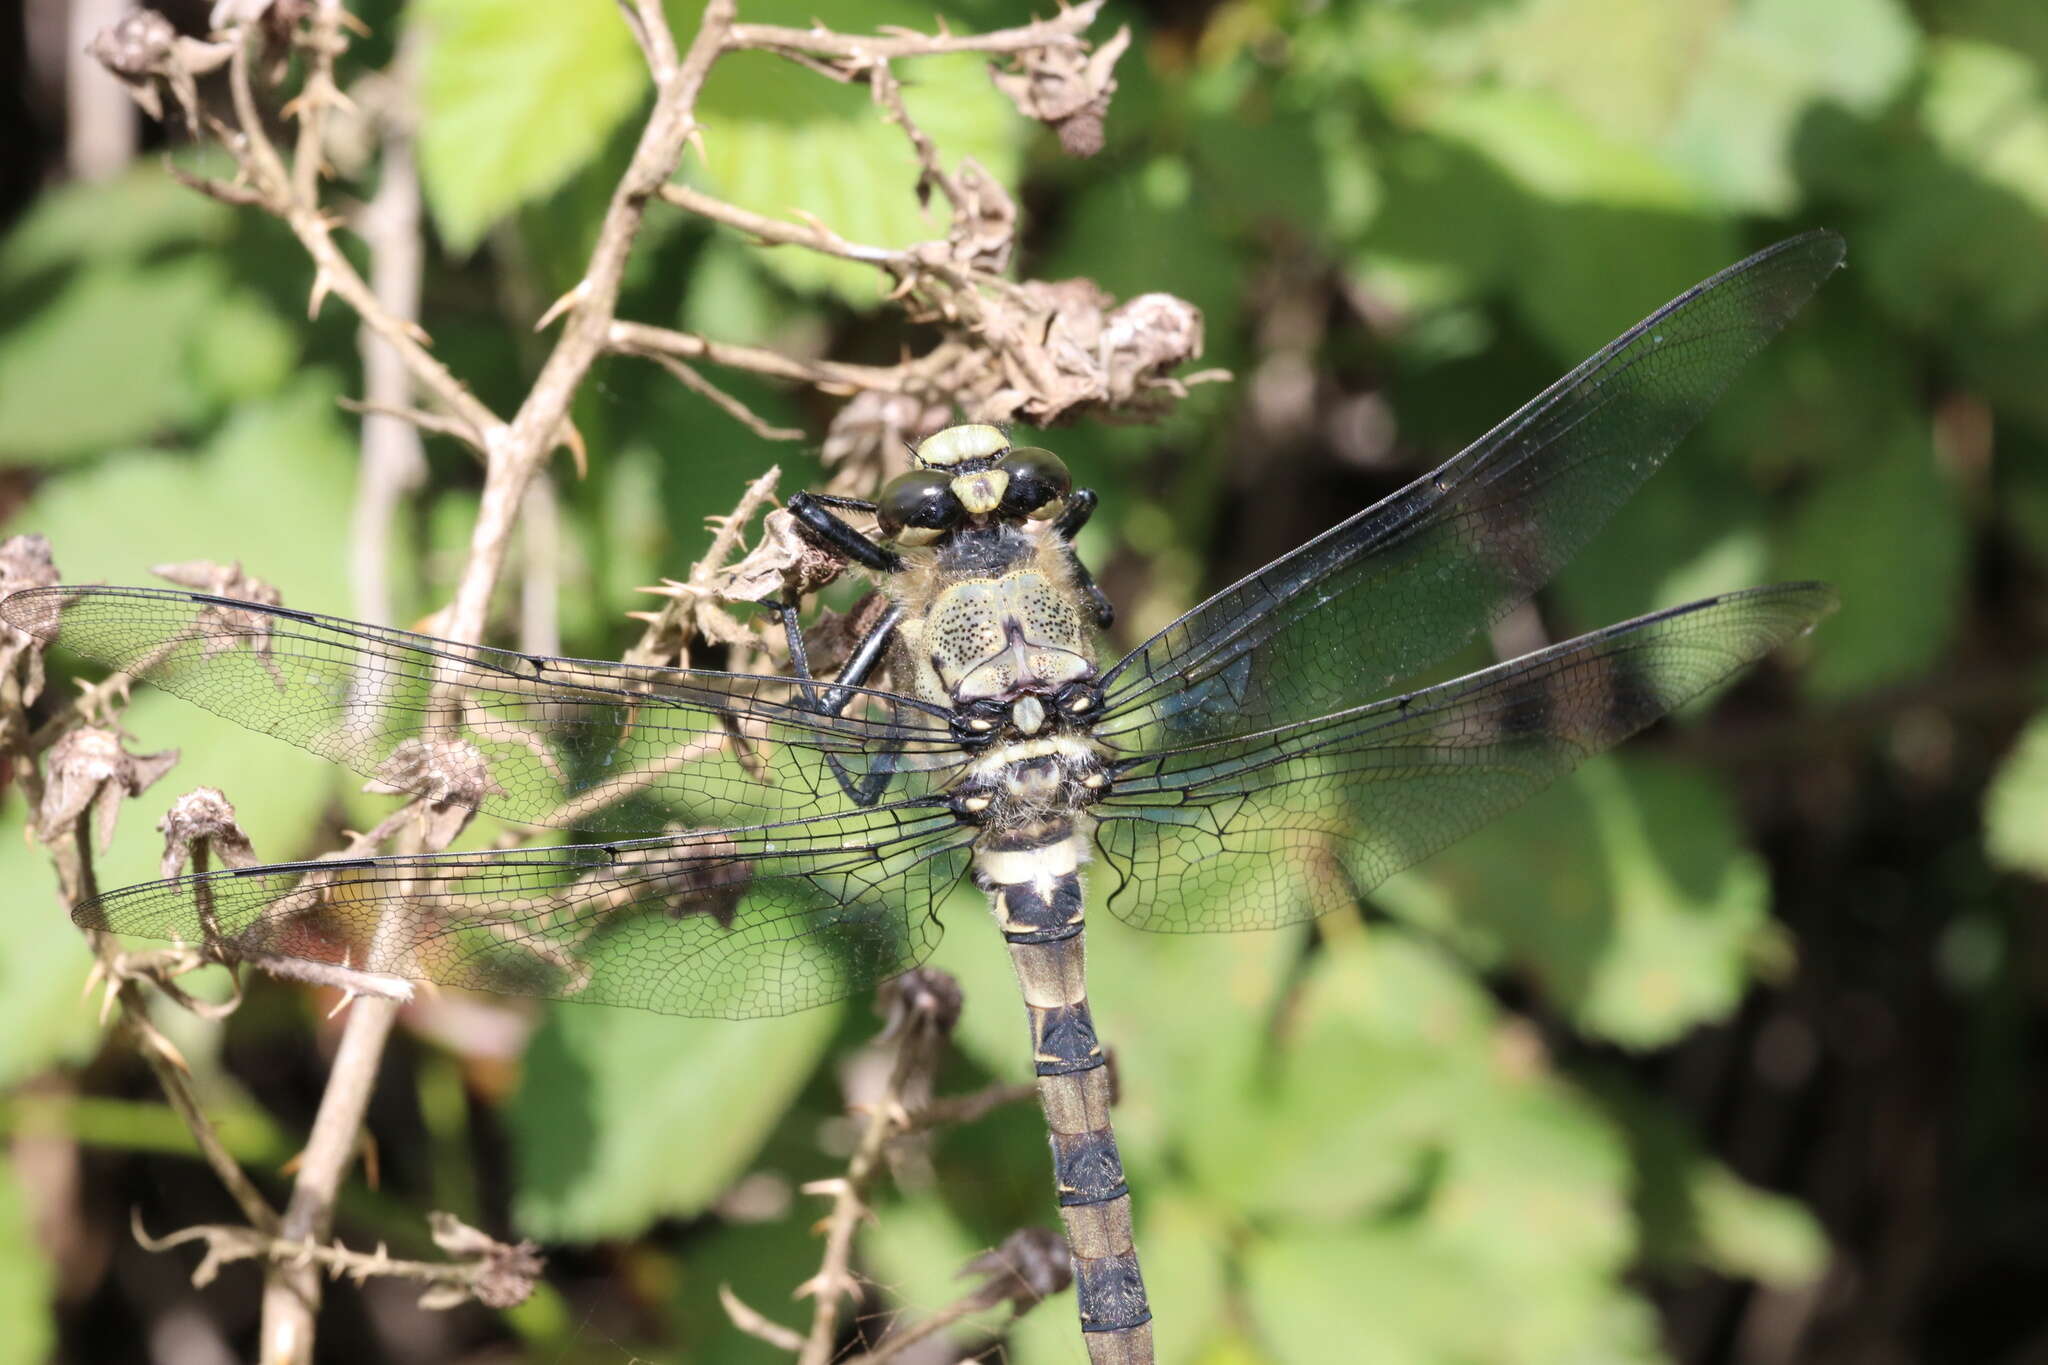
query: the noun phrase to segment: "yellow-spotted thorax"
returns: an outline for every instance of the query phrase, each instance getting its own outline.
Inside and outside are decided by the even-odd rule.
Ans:
[[[1047,449],[1012,447],[1000,428],[961,424],[928,437],[914,451],[914,468],[885,485],[875,509],[879,530],[902,551],[906,569],[887,582],[906,611],[894,645],[897,677],[923,699],[955,710],[965,740],[1039,735],[1093,715],[1097,666],[1092,621],[1079,593],[1070,550],[1055,524],[1073,487],[1065,463]]]

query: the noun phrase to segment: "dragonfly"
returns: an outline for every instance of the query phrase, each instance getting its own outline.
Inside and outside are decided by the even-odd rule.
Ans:
[[[222,961],[325,964],[340,971],[701,1016],[768,1016],[836,1002],[920,964],[939,938],[938,905],[966,878],[984,892],[1021,989],[1084,1337],[1093,1362],[1151,1361],[1153,1325],[1133,1236],[1131,1196],[1111,1125],[1111,1077],[1086,992],[1084,867],[1095,862],[1109,914],[1138,929],[1174,933],[1266,929],[1336,911],[1812,627],[1837,603],[1829,586],[1804,582],[1737,591],[1638,617],[1433,686],[1392,690],[1520,605],[1608,520],[1845,257],[1842,239],[1822,230],[1782,241],[1687,289],[1439,467],[1207,599],[1112,663],[1097,652],[1114,613],[1073,547],[1097,503],[1054,454],[977,423],[936,432],[873,501],[796,493],[787,508],[808,540],[873,577],[889,604],[830,679],[813,675],[793,601],[774,602],[791,649],[789,673],[755,675],[552,657],[461,643],[202,592],[68,585],[17,592],[0,603],[3,620],[402,791],[577,835],[573,843],[226,868],[110,891],[74,908],[81,927],[195,944]]]

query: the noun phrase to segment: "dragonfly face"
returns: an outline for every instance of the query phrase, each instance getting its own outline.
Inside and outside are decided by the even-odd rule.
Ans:
[[[965,425],[936,434],[875,503],[798,494],[788,504],[807,536],[876,576],[894,602],[835,679],[812,677],[794,611],[784,609],[793,676],[748,676],[530,656],[193,593],[88,586],[27,590],[0,602],[0,617],[404,791],[606,840],[481,853],[373,857],[230,870],[114,891],[75,908],[81,926],[199,943],[218,956],[274,966],[309,961],[463,986],[705,1015],[777,1014],[839,999],[922,961],[938,938],[934,906],[965,876],[985,890],[1022,987],[1089,1352],[1098,1362],[1150,1360],[1149,1318],[1084,981],[1082,867],[1092,852],[1107,869],[1109,912],[1142,930],[1199,931],[1273,927],[1340,908],[1793,637],[1834,607],[1832,591],[1809,582],[1739,592],[1653,613],[1422,691],[1389,693],[1389,684],[1448,654],[1532,593],[1616,511],[1844,257],[1839,237],[1813,232],[1760,252],[1675,298],[1432,473],[1205,601],[1104,669],[1094,646],[1113,614],[1071,545],[1096,505],[1049,452],[1011,448],[999,429]],[[858,532],[843,511],[873,513],[881,538]]]

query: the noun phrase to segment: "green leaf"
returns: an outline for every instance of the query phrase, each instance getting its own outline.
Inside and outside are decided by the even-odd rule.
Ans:
[[[651,90],[645,64],[616,6],[607,0],[556,0],[540,5],[523,0],[425,0],[408,18],[425,29],[428,38],[421,76],[420,158],[423,187],[437,226],[453,252],[468,253],[494,224],[519,205],[558,187],[596,151]]]
[[[1827,1240],[1812,1215],[1795,1202],[1750,1186],[1706,1152],[1696,1135],[1661,1100],[1618,1077],[1600,1077],[1594,1084],[1601,1101],[1630,1144],[1638,1221],[1643,1234],[1643,1259],[1653,1268],[1678,1274],[1702,1267],[1727,1276],[1755,1279],[1785,1289],[1810,1284],[1826,1266]]]
[[[240,561],[249,572],[279,587],[291,606],[346,613],[346,527],[342,519],[323,512],[349,505],[354,485],[355,446],[337,420],[332,379],[316,371],[270,400],[243,406],[197,457],[158,450],[119,453],[47,481],[10,525],[10,531],[39,531],[48,536],[66,581],[146,582],[152,565],[189,560]]]
[[[1664,1360],[1655,1312],[1648,1305],[1603,1277],[1571,1273],[1563,1266],[1520,1278],[1491,1275],[1456,1253],[1418,1240],[1401,1227],[1369,1226],[1350,1230],[1291,1230],[1253,1242],[1245,1257],[1245,1284],[1256,1327],[1274,1360],[1307,1362],[1329,1360],[1331,1343],[1341,1342],[1345,1360],[1536,1365],[1567,1359],[1585,1365],[1650,1365]]]
[[[10,529],[45,533],[67,581],[149,583],[152,565],[198,559],[241,562],[249,572],[280,587],[290,605],[333,612],[347,609],[344,519],[316,512],[349,504],[355,451],[335,420],[332,387],[313,375],[268,402],[246,405],[198,457],[155,451],[118,455],[61,474],[42,485]],[[111,886],[155,877],[162,841],[150,827],[173,796],[200,784],[218,787],[228,795],[261,854],[278,860],[317,851],[301,845],[339,777],[333,766],[143,686],[122,721],[139,753],[177,747],[183,755],[177,769],[126,811],[112,854],[100,864],[102,883]],[[72,933],[54,902],[49,915]]]
[[[137,261],[171,246],[224,246],[233,230],[235,211],[231,206],[197,193],[176,182],[154,161],[138,161],[120,176],[106,182],[59,184],[39,195],[30,211],[11,229],[0,247],[0,284],[11,285],[37,273],[70,265]]]
[[[1323,1222],[1348,1220],[1413,1197],[1434,1178],[1444,1142],[1472,1099],[1491,1009],[1475,1000],[1470,983],[1396,931],[1322,956],[1290,1004],[1283,1044],[1235,1070],[1233,1090],[1211,1090],[1208,1119],[1180,1133],[1188,1169],[1201,1189],[1253,1218]]]
[[[658,1218],[699,1214],[745,1170],[773,1126],[813,1070],[837,1027],[838,1010],[823,1009],[767,1020],[683,1019],[598,1007],[554,1008],[528,1050],[522,1084],[506,1111],[518,1175],[513,1215],[524,1232],[558,1242],[634,1236]]]
[[[1920,39],[1914,18],[1898,0],[1745,0],[1712,37],[1664,143],[1673,160],[1686,167],[1717,200],[1730,208],[1780,215],[1794,211],[1801,199],[1794,154],[1801,121],[1817,102],[1867,115],[1877,113],[1911,74]]]
[[[767,216],[792,219],[801,211],[817,216],[847,241],[895,249],[946,235],[949,209],[936,191],[928,208],[918,204],[919,166],[904,132],[887,123],[865,88],[841,85],[765,52],[738,52],[720,61],[707,81],[699,107],[707,151],[702,173],[708,188],[725,199]],[[988,81],[986,58],[964,56],[922,59],[896,67],[908,114],[939,148],[950,172],[971,156],[1000,184],[1014,185],[1020,162],[1024,121]],[[873,269],[791,248],[756,253],[759,265],[798,288],[832,290],[857,306],[874,305],[888,282]],[[879,29],[892,25],[930,31],[931,11],[897,0],[877,0],[861,7],[858,28]],[[816,11],[806,0],[759,0],[746,8],[749,21],[809,26]]]
[[[195,382],[224,406],[265,399],[287,385],[299,353],[299,334],[251,289],[233,289],[209,308],[203,327],[195,335],[189,360]]]
[[[1940,470],[1924,431],[1901,432],[1862,469],[1844,470],[1814,489],[1779,546],[1778,567],[1784,577],[1827,579],[1839,587],[1845,607],[1815,632],[1812,663],[1802,674],[1815,693],[1840,696],[1917,676],[1933,666],[1953,636],[1967,558],[1967,532],[1957,492]]]
[[[1699,202],[1686,182],[1639,148],[1605,135],[1591,123],[1551,99],[1497,88],[1468,87],[1455,91],[1427,111],[1425,127],[1434,134],[1476,150],[1501,168],[1520,188],[1536,199],[1677,212],[1694,210]]]
[[[51,1307],[56,1292],[55,1273],[39,1243],[28,1203],[23,1194],[23,1177],[11,1161],[0,1159],[0,1320],[8,1324],[4,1345],[0,1345],[0,1361],[7,1365],[33,1365],[51,1358],[57,1344]]]
[[[106,263],[78,272],[47,305],[37,308],[0,338],[0,449],[8,463],[55,462],[191,424],[211,410],[208,394],[194,380],[190,356],[231,283],[218,260],[188,258],[157,266]]]
[[[0,955],[0,1055],[0,1091],[54,1064],[84,1060],[96,1048],[101,1032],[95,1013],[96,1001],[80,997],[92,959],[80,932],[71,924],[46,852],[21,835],[26,814],[17,795],[0,808],[0,827],[11,831],[0,843],[0,884],[10,888],[9,950]],[[0,1264],[8,1260],[5,1229],[0,1227]],[[0,1201],[11,1190],[0,1171]]]
[[[1983,816],[1987,857],[1994,865],[2048,880],[2048,711],[2030,720],[1992,778],[1985,794]]]
[[[1724,1276],[1750,1278],[1782,1288],[1795,1288],[1812,1284],[1826,1267],[1830,1246],[1814,1215],[1792,1200],[1755,1188],[1718,1163],[1705,1161],[1694,1174],[1692,1191],[1700,1240],[1698,1263]]]
[[[981,1276],[961,1274],[968,1261],[992,1248],[969,1232],[939,1198],[926,1195],[885,1204],[861,1237],[859,1252],[896,1303],[904,1305],[915,1319],[933,1312],[981,1281]],[[949,1335],[959,1360],[995,1331],[1004,1337],[1003,1359],[1016,1365],[1060,1365],[1075,1358],[1077,1328],[1072,1293],[1064,1293],[1037,1307],[1009,1327],[1011,1314],[1003,1308],[974,1315]],[[1044,1222],[1055,1220],[1048,1189]]]
[[[1382,887],[1375,897],[1403,917],[1452,936],[1463,950],[1487,965],[1524,964],[1554,1003],[1586,1031],[1633,1047],[1659,1046],[1733,1010],[1747,984],[1750,957],[1768,935],[1768,886],[1759,860],[1743,847],[1725,796],[1700,774],[1677,766],[1620,756],[1595,761],[1555,790]]]
[[[720,1302],[720,1287],[729,1286],[739,1299],[771,1319],[802,1329],[809,1324],[810,1300],[791,1301],[792,1288],[817,1272],[822,1244],[799,1213],[801,1203],[788,1216],[764,1222],[716,1228],[687,1242],[685,1256],[644,1261],[650,1245],[643,1243],[632,1252],[636,1264],[673,1278],[675,1331],[654,1354],[660,1359],[726,1365],[788,1365],[791,1355],[737,1329]],[[606,1348],[587,1354],[591,1336],[588,1321],[578,1321],[563,1344],[562,1360],[610,1359],[624,1365],[634,1354],[607,1341]]]
[[[1950,160],[1969,167],[1989,183],[2011,191],[2040,214],[2048,214],[2048,90],[2044,90],[2042,73],[2022,55],[2009,49],[1970,41],[1942,40],[1930,47],[1922,120],[1933,142]]]

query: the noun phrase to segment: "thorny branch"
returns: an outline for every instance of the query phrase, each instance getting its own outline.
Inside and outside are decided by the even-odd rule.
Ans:
[[[131,1220],[133,1236],[147,1251],[160,1252],[194,1242],[205,1245],[205,1255],[192,1272],[192,1285],[203,1288],[214,1280],[223,1266],[242,1260],[259,1260],[271,1265],[325,1271],[334,1278],[348,1277],[361,1284],[373,1277],[408,1279],[424,1285],[419,1305],[432,1309],[448,1309],[473,1300],[495,1308],[514,1307],[530,1296],[544,1267],[534,1242],[501,1243],[442,1211],[429,1215],[431,1233],[437,1245],[456,1259],[444,1263],[394,1259],[381,1244],[374,1252],[359,1252],[336,1243],[291,1239],[263,1229],[222,1225],[194,1225],[154,1239],[135,1214]]]
[[[595,360],[608,353],[646,357],[766,438],[797,434],[768,426],[699,372],[698,363],[764,374],[848,398],[825,444],[839,483],[869,487],[900,442],[942,426],[956,405],[974,419],[1049,422],[1083,411],[1148,413],[1186,390],[1169,372],[1200,351],[1201,316],[1181,300],[1152,294],[1118,304],[1088,281],[1016,282],[1007,277],[1018,217],[1012,197],[970,160],[950,169],[905,109],[892,63],[933,55],[976,52],[1004,60],[995,84],[1025,114],[1055,127],[1071,150],[1093,151],[1127,32],[1092,50],[1082,36],[1102,4],[1089,0],[1046,19],[984,34],[850,33],[737,23],[733,0],[711,0],[688,47],[679,47],[658,0],[620,0],[619,10],[648,64],[657,96],[605,213],[581,281],[540,319],[562,327],[518,410],[501,418],[436,357],[416,318],[416,288],[365,281],[335,237],[346,224],[321,204],[333,116],[353,110],[336,77],[356,22],[340,0],[221,0],[209,37],[182,37],[159,14],[136,11],[92,48],[152,115],[163,116],[166,93],[193,137],[211,135],[233,158],[232,179],[172,173],[204,195],[272,214],[288,225],[314,264],[309,312],[334,295],[361,319],[367,369],[384,375],[355,407],[371,417],[458,439],[482,456],[484,485],[465,560],[438,633],[479,643],[527,491],[557,445],[583,452],[569,409]],[[897,250],[850,243],[822,223],[789,224],[675,182],[685,149],[702,138],[695,107],[708,73],[724,55],[751,50],[778,56],[838,81],[867,83],[884,118],[902,129],[919,163],[918,194],[937,187],[952,212],[945,236]],[[937,328],[935,345],[893,367],[792,357],[617,318],[625,266],[654,199],[771,244],[873,265],[912,320]],[[348,1167],[398,1000],[369,997],[352,1009],[288,1207],[280,1219],[218,1147],[163,1045],[144,1049],[254,1228],[235,1252],[270,1264],[263,1349],[266,1360],[310,1359],[318,1266],[366,1275],[415,1273],[387,1257],[356,1258],[325,1245],[338,1185]],[[686,616],[690,633],[739,644],[756,638],[714,609],[717,600],[759,600],[775,583],[800,594],[828,577],[775,513],[760,546],[729,568],[742,526],[773,494],[772,476],[751,488],[714,548],[652,622],[637,654],[672,654]],[[1011,1098],[1006,1092],[909,1113],[901,1103],[905,1074],[870,1123],[845,1181],[836,1186],[825,1263],[808,1287],[818,1298],[802,1358],[820,1362],[829,1356],[865,1188],[891,1139]],[[136,982],[144,975],[171,990],[177,963],[148,970],[116,957],[106,967],[130,1023],[147,1031]],[[274,56],[297,55],[300,87],[279,112],[297,125],[289,157],[271,137],[262,99],[293,65]],[[410,176],[404,109],[384,112],[383,175],[396,193]],[[361,227],[378,263],[417,244],[417,226],[379,224],[375,206]],[[86,696],[63,718],[62,731],[105,711],[122,693],[110,684]],[[11,721],[8,740],[22,767],[63,735],[27,736]],[[81,889],[91,873],[82,806],[67,837]],[[201,102],[201,78],[225,80],[227,112]],[[432,825],[416,791],[426,846],[445,846],[449,822]],[[175,1235],[208,1240],[210,1263],[231,1258],[217,1229]],[[395,464],[368,478],[367,484],[405,486]],[[403,823],[395,816],[357,843],[372,846]]]
[[[837,1346],[841,1304],[858,1296],[861,1287],[852,1267],[854,1236],[860,1224],[872,1215],[869,1196],[894,1144],[938,1125],[978,1117],[1001,1104],[1035,1097],[1034,1086],[996,1086],[960,1101],[931,1101],[931,1088],[964,1000],[956,980],[940,970],[920,967],[883,985],[877,999],[886,1021],[877,1042],[888,1049],[881,1092],[855,1108],[864,1123],[844,1175],[804,1185],[804,1193],[830,1196],[833,1205],[823,1221],[825,1244],[819,1270],[796,1289],[797,1296],[815,1298],[809,1332],[800,1333],[758,1312],[723,1285],[720,1299],[734,1325],[751,1336],[797,1355],[797,1365],[828,1365]],[[986,1280],[925,1319],[901,1327],[860,1359],[879,1362],[974,1314],[1007,1302],[1018,1315],[1071,1283],[1071,1265],[1064,1240],[1046,1228],[1026,1228],[963,1268],[962,1276],[985,1276]]]

